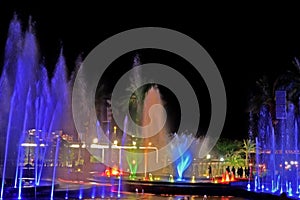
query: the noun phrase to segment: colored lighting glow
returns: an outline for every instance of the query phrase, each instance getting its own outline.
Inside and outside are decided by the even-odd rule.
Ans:
[[[111,174],[115,176],[120,174],[118,170],[114,168],[113,167]]]
[[[153,181],[153,177],[152,173],[149,173],[149,180],[152,181]]]
[[[82,199],[83,197],[83,189],[81,188],[80,187],[78,199]]]
[[[247,186],[247,190],[250,191],[250,184],[248,182]]]
[[[91,197],[93,200],[95,198],[96,190],[95,186],[94,188],[93,186]]]
[[[170,182],[174,182],[174,180],[173,175],[169,175],[169,180]]]
[[[78,144],[72,144],[71,143],[70,148],[79,148],[81,146]]]
[[[24,147],[37,147],[37,144],[33,143],[22,143],[21,146]],[[41,147],[45,147],[45,144],[41,143],[43,144],[38,145]]]
[[[192,176],[192,181],[191,179],[192,183],[195,183],[195,176]]]
[[[192,156],[190,151],[188,149],[176,162],[176,167],[178,175],[178,179],[181,180],[182,180],[184,171],[188,168],[191,163],[192,159]]]
[[[232,173],[230,181],[234,181],[235,179],[234,173],[233,175]]]
[[[34,143],[22,143],[21,146],[26,147],[35,147],[38,145]]]
[[[129,166],[130,174],[130,178],[135,178],[137,170],[138,164],[137,166],[136,160],[131,158],[132,157],[127,156],[127,158],[126,156],[127,162]]]
[[[99,138],[94,138],[92,141],[92,143],[97,144],[99,142],[98,139]]]
[[[109,177],[114,176],[118,176],[123,175],[123,171],[119,170],[118,167],[115,166],[111,169],[107,168],[104,173],[105,175],[105,176]]]

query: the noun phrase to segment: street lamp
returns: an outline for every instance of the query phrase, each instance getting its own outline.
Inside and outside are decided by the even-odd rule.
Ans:
[[[114,140],[113,144],[116,146],[117,146],[118,142],[117,140]]]
[[[133,146],[136,146],[136,141],[132,141]]]
[[[98,138],[94,138],[92,141],[92,143],[97,144],[98,142]]]

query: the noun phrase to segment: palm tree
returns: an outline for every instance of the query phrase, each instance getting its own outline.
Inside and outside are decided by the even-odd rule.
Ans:
[[[275,119],[275,99],[274,95],[276,90],[281,90],[286,91],[287,97],[287,101],[293,102],[296,106],[299,100],[300,94],[300,62],[296,57],[293,63],[296,69],[294,70],[289,70],[276,78],[272,85],[271,83],[265,75],[257,81],[256,80],[257,90],[255,94],[253,94],[249,101],[248,112],[255,118],[252,120],[256,121],[255,119],[257,118],[262,107],[266,106],[272,116],[273,124],[276,124],[277,122]],[[258,135],[255,132],[254,135]],[[255,127],[252,128],[255,130]]]
[[[239,152],[236,152],[234,153],[225,159],[225,163],[229,166],[234,166],[236,168],[238,166],[243,166],[244,164],[244,160],[240,154],[237,153]]]
[[[245,158],[244,161],[246,167],[248,166],[250,158],[251,153],[255,153],[256,148],[256,144],[250,139],[245,140],[244,138],[243,142],[242,147],[239,151],[239,154],[244,155]]]
[[[298,99],[300,95],[300,89],[299,91],[300,85],[300,63],[298,59],[296,57],[295,59],[294,65],[296,68],[296,70],[289,70],[278,77],[274,83],[274,87],[273,85],[274,90],[285,90],[287,94],[287,100],[292,102],[294,103],[298,103]]]
[[[234,141],[224,138],[220,138],[222,139],[219,139],[213,150],[217,155],[226,157],[230,157],[237,151],[238,151],[241,145],[241,142],[236,140]]]
[[[256,80],[257,92],[257,93],[252,96],[249,101],[249,105],[248,112],[250,112],[253,114],[258,114],[262,105],[268,105],[268,107],[272,107],[273,103],[273,94],[271,85],[269,82],[268,78],[265,76],[264,76],[257,81]]]

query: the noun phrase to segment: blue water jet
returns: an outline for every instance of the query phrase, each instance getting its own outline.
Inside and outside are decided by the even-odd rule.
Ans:
[[[183,174],[185,171],[190,165],[192,161],[192,155],[190,151],[188,149],[187,151],[183,153],[177,161],[175,161],[176,165],[176,168],[178,176],[177,180],[180,181],[184,180],[183,179]]]
[[[186,132],[179,134],[175,133],[172,138],[173,140],[173,144],[171,145],[173,158],[177,158],[174,163],[174,168],[176,169],[177,181],[183,181],[184,179],[184,175],[185,171],[189,168],[194,158],[198,156],[199,150],[201,146],[200,143],[200,139],[197,139],[193,134]]]
[[[15,15],[10,24],[6,43],[4,59],[4,64],[0,79],[0,111],[1,124],[0,122],[1,136],[0,147],[3,160],[2,163],[1,190],[0,199],[5,198],[5,188],[11,185],[7,183],[11,180],[13,187],[17,187],[18,193],[18,198],[22,198],[23,179],[32,178],[34,186],[38,186],[42,179],[49,179],[55,176],[58,156],[51,155],[52,150],[58,146],[52,143],[53,138],[59,137],[62,131],[71,129],[70,124],[70,107],[65,105],[70,105],[70,94],[69,83],[67,77],[65,59],[61,50],[51,81],[48,79],[49,74],[41,60],[34,30],[30,18],[27,30],[23,34],[20,22]],[[46,162],[47,158],[51,157],[55,157],[52,164]],[[24,159],[24,154],[27,150],[31,152],[27,156],[26,162]],[[26,163],[30,167],[26,168],[27,172],[23,172]],[[27,139],[31,137],[34,138],[31,142]],[[30,176],[32,171],[33,177],[22,177],[25,176]],[[42,170],[47,166],[48,170]]]

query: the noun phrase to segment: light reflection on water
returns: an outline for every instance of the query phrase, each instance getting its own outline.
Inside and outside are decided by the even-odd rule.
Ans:
[[[248,199],[238,197],[228,196],[221,196],[223,197],[217,196],[207,196],[206,198],[203,196],[193,196],[183,195],[167,196],[149,195],[137,195],[131,194],[133,195],[128,194],[128,195],[123,196],[120,198],[106,198],[104,199],[110,200],[121,199],[134,200],[138,199],[145,200],[246,200]],[[87,198],[89,199],[84,199],[87,200],[99,200],[104,198]]]
[[[122,195],[119,199],[118,197],[113,195],[113,196],[106,195],[101,198],[102,197],[90,198],[83,197],[82,200],[104,200],[102,199],[109,200],[117,200],[121,199],[128,200],[250,200],[248,199],[239,197],[227,196],[209,196],[205,197],[202,195],[197,196],[193,195],[180,195],[166,196],[160,195],[144,194],[140,194],[128,193],[126,194],[122,194]],[[56,200],[65,199],[67,198],[61,197],[60,197],[53,195],[55,196],[54,199]],[[49,200],[49,197],[40,197],[37,199],[42,200]],[[77,197],[76,199],[74,196],[66,199],[71,200],[80,199]],[[37,198],[21,198],[24,200],[32,200]],[[18,198],[7,198],[10,200],[15,200]]]
[[[105,196],[104,198],[84,198],[81,200],[104,200],[102,199],[109,200],[116,200],[120,199],[129,200],[247,200],[249,199],[239,197],[227,196],[207,196],[206,198],[203,196],[197,196],[181,195],[167,196],[153,195],[147,194],[143,195],[129,194],[125,194],[127,195],[122,195],[120,198],[114,197]],[[65,199],[66,198],[60,197],[54,197],[55,200]],[[37,198],[40,200],[49,200],[49,198]],[[23,198],[21,199],[28,200],[32,200],[35,198]],[[74,200],[79,198],[68,198],[68,200]],[[13,200],[16,198],[10,198],[9,199]]]

